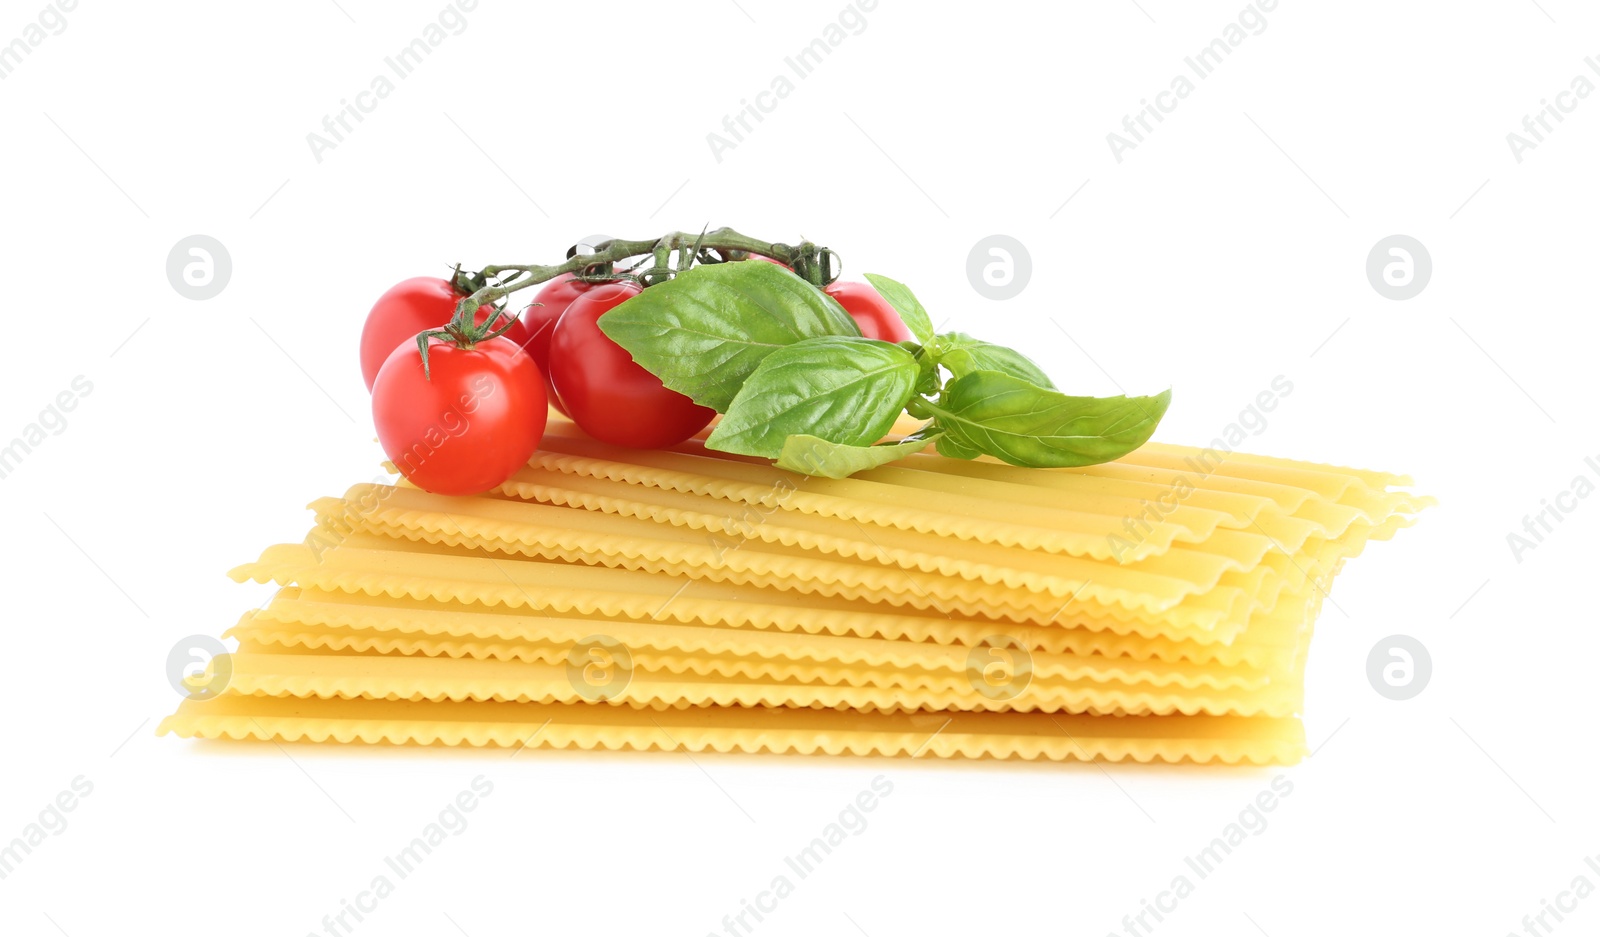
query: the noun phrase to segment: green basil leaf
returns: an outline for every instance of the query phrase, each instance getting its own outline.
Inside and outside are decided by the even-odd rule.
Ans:
[[[600,329],[668,388],[691,397],[697,403],[724,413],[743,384],[768,353],[812,336],[860,336],[857,325],[832,298],[783,267],[761,261],[696,265],[668,282],[650,287],[599,317]]]
[[[814,476],[843,478],[860,471],[877,467],[921,451],[942,434],[931,429],[931,424],[900,441],[867,446],[836,443],[808,434],[790,435],[786,440],[776,462],[778,468]]]
[[[718,450],[777,459],[789,436],[805,434],[839,444],[870,445],[887,433],[913,393],[919,368],[911,352],[897,345],[867,338],[832,336],[808,339],[769,353],[746,381],[705,443]]]
[[[907,286],[887,277],[866,272],[865,277],[878,292],[894,309],[917,340],[922,343],[926,343],[933,338],[933,325],[927,312]]]
[[[1015,465],[1030,467],[1063,467],[1095,464],[1113,460],[1134,450],[1148,440],[1170,403],[1170,389],[1154,396],[1093,398],[1068,396],[998,371],[975,371],[948,382],[940,402],[925,401],[926,409],[935,416],[935,426],[946,434],[940,441],[940,452],[948,454],[971,448]]]
[[[970,460],[978,458],[984,453],[957,437],[941,431],[936,444],[938,453],[948,458]]]
[[[931,348],[939,363],[958,378],[975,371],[996,371],[1009,374],[1040,387],[1054,389],[1054,385],[1046,374],[1027,357],[1010,348],[982,341],[962,333],[946,333],[937,337]]]

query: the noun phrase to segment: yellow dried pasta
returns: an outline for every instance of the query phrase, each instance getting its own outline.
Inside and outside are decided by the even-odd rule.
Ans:
[[[1293,764],[1306,754],[1304,733],[1298,719],[1228,716],[1147,716],[1105,717],[1034,713],[858,713],[821,710],[712,708],[660,711],[591,705],[298,699],[226,695],[206,702],[186,701],[156,729],[183,737],[488,746],[527,748],[853,754],[939,758],[1018,758],[1028,760],[1084,760]]]
[[[760,627],[779,627],[804,615],[827,629],[882,628],[881,619],[923,617],[936,602],[911,599],[903,606],[879,606],[851,599],[602,567],[453,553],[447,548],[352,533],[337,547],[318,550],[304,544],[270,546],[258,561],[232,570],[233,578],[375,595],[470,602],[638,618],[668,616],[681,621],[700,620]],[[1227,643],[1236,638],[1257,610],[1253,598],[1241,590],[1220,588],[1163,612],[1134,616],[1084,604],[1049,615],[1009,608],[955,607],[943,620],[977,622],[1052,623],[1190,640]]]
[[[962,580],[915,570],[887,569],[857,557],[847,561],[799,548],[754,544],[736,550],[684,530],[615,516],[583,517],[590,523],[562,526],[564,510],[485,499],[441,498],[413,490],[357,485],[345,498],[314,501],[320,524],[307,541],[338,543],[352,530],[485,551],[789,589],[996,617],[1008,608],[1029,615],[1058,615],[1063,595],[1075,602],[1119,603],[1124,608],[1168,609],[1190,595],[1229,595],[1224,589],[1237,589],[1254,597],[1256,608],[1271,608],[1278,590],[1302,580],[1307,570],[1327,568],[1358,552],[1370,536],[1387,536],[1389,529],[1365,530],[1339,541],[1314,541],[1297,556],[1264,556],[1255,565],[1231,570],[1227,563],[1192,564],[1189,575],[1204,577],[1200,582],[1169,576],[1133,576],[1128,568],[1072,558],[1086,578],[1045,581],[988,567],[994,581]],[[1158,595],[1139,591],[1140,586],[1161,590]]]
[[[1298,713],[1312,627],[1335,574],[1371,540],[1386,540],[1432,502],[1401,489],[1410,479],[1381,472],[1151,444],[1111,464],[1033,471],[982,459],[962,462],[925,451],[841,480],[793,476],[761,460],[711,452],[697,439],[663,451],[623,450],[592,441],[558,418],[532,462],[497,491],[478,498],[439,498],[408,485],[359,485],[314,503],[316,526],[303,544],[275,546],[231,574],[285,587],[226,634],[240,642],[222,698],[184,703],[158,730],[189,736],[599,748],[841,752],[979,757],[1292,762],[1305,753]],[[625,652],[628,678],[598,697],[572,674],[594,640]],[[1027,678],[987,687],[981,675],[997,654]]]
[[[1026,655],[1025,670],[1038,678],[1169,687],[1224,689],[1256,689],[1297,676],[1295,668],[1170,661],[1024,649],[1016,641],[998,641],[970,647],[828,636],[706,633],[709,627],[533,618],[523,619],[527,634],[517,636],[438,633],[424,630],[415,622],[399,619],[410,628],[365,628],[328,623],[327,605],[276,599],[271,609],[248,612],[223,636],[238,638],[242,648],[277,654],[295,648],[366,651],[558,664],[598,634],[628,650],[640,670],[727,676],[761,676],[835,683],[933,686],[924,676],[950,683],[968,680],[968,671],[994,647]]]
[[[600,633],[630,646],[669,651],[856,663],[903,668],[946,666],[952,652],[963,658],[971,648],[1003,640],[1037,654],[1094,655],[1138,661],[1191,662],[1213,668],[1255,668],[1276,676],[1288,673],[1301,663],[1309,631],[1301,621],[1253,628],[1230,645],[1152,639],[1079,629],[961,623],[945,620],[913,620],[872,629],[830,631],[804,620],[782,620],[769,630],[725,624],[580,615],[530,614],[522,609],[285,587],[262,609],[251,614],[252,621],[292,627],[329,627],[392,635],[434,637],[499,643],[549,641],[570,645]]]
[[[490,585],[477,594],[477,601],[498,601],[508,583],[528,592],[515,578],[509,578],[508,567],[493,560],[493,550],[542,553],[546,558],[622,567],[636,571],[685,575],[747,586],[813,591],[829,597],[876,602],[995,620],[1073,624],[1094,620],[1087,626],[1160,633],[1162,622],[1178,627],[1197,624],[1210,630],[1205,639],[1232,641],[1252,618],[1272,612],[1285,590],[1303,587],[1308,573],[1332,573],[1347,554],[1359,551],[1361,544],[1321,543],[1318,552],[1294,557],[1268,557],[1261,567],[1248,573],[1225,576],[1226,587],[1218,587],[1154,618],[1117,607],[1097,608],[1074,597],[1060,604],[1026,595],[1015,598],[1000,592],[974,602],[942,601],[938,579],[904,593],[874,588],[846,588],[802,575],[740,575],[683,563],[636,562],[621,554],[562,551],[521,551],[511,544],[470,542],[470,547],[435,552],[489,559],[494,572]],[[336,538],[347,526],[337,531],[314,531],[308,542],[360,550],[407,550],[405,546],[386,538],[362,534],[344,534],[341,541]],[[465,540],[452,535],[411,533],[433,543],[462,544]],[[461,515],[451,515],[448,524],[465,523]],[[1116,621],[1110,624],[1099,623],[1108,616]],[[1312,588],[1324,588],[1318,581],[1311,580]]]
[[[1293,715],[1299,708],[1303,688],[1294,680],[1255,689],[1165,688],[1037,676],[980,690],[967,681],[944,686],[899,686],[652,672],[631,668],[601,702],[657,709],[714,706],[821,708],[864,711],[887,710],[1030,711],[1117,714]],[[554,703],[597,702],[580,693],[565,664],[308,651],[304,653],[234,653],[229,660],[228,692],[269,696]]]
[[[709,542],[722,549],[742,548],[753,540],[867,560],[921,571],[1043,591],[1061,592],[1068,582],[1081,581],[1083,570],[1099,568],[1093,560],[975,540],[964,540],[890,527],[871,527],[847,519],[766,509],[738,502],[724,502],[666,489],[527,468],[499,490],[505,495],[523,500],[649,520],[707,532]],[[1188,575],[1201,577],[1213,570],[1250,567],[1275,546],[1269,538],[1219,531],[1203,545],[1189,551],[1172,550],[1121,566],[1162,576],[1193,567]]]
[[[765,542],[729,546],[704,534],[634,518],[483,498],[449,498],[390,486],[357,485],[343,499],[323,498],[313,503],[326,542],[337,542],[346,530],[354,530],[545,558],[655,570],[668,569],[679,575],[747,575],[729,581],[768,584],[772,578],[819,587],[836,586],[851,597],[882,593],[936,596],[950,603],[1001,605],[1025,591],[1038,597],[1020,606],[1054,612],[1065,598],[1160,611],[1178,604],[1185,596],[1211,592],[1228,573],[1253,571],[1265,556],[1264,549],[1242,559],[1176,550],[1133,567],[1055,556],[1056,575],[1040,575],[988,566],[989,578],[1018,583],[939,575],[876,562],[871,552],[858,548],[855,556],[845,557]],[[650,562],[649,566],[632,565],[629,560]]]
[[[843,518],[780,509],[776,506],[721,500],[658,487],[529,467],[499,489],[501,494],[521,500],[640,518],[706,532],[711,543],[723,549],[743,548],[752,540],[871,560],[884,564],[1043,591],[1057,591],[1070,568],[1062,565],[1069,555],[975,540],[965,540],[909,529],[877,526]],[[1271,552],[1291,552],[1317,539],[1307,526],[1285,540],[1263,535],[1258,527],[1250,531],[1218,530],[1205,543],[1175,548],[1119,564],[1130,569],[1165,574],[1175,569],[1161,561],[1173,556],[1183,568],[1249,568]],[[1431,500],[1400,503],[1375,526],[1364,522],[1348,525],[1339,539],[1365,536],[1381,540],[1413,522],[1405,510],[1419,510]],[[947,460],[960,465],[983,465]]]
[[[1040,497],[1040,485],[1067,486],[1106,467],[1031,471],[1028,484],[1015,481],[1020,476],[968,475],[967,491],[938,481],[945,473],[907,471],[893,466],[875,471],[899,473],[900,485],[871,481],[872,472],[841,480],[809,478],[684,445],[679,452],[640,452],[607,446],[582,436],[568,422],[552,422],[543,453],[534,458],[535,469],[595,477],[884,526],[1108,559],[1138,559],[1167,550],[1176,542],[1204,542],[1219,525],[1254,528],[1282,543],[1311,534],[1282,512],[1266,511],[1244,518],[1192,504],[1201,489],[1245,482],[1279,495],[1298,508],[1316,496],[1334,502],[1356,487],[1370,491],[1359,477],[1316,466],[1287,467],[1223,461],[1213,472],[1193,477],[1198,490],[1178,499],[1172,509],[1151,515],[1150,501],[1173,490],[1170,470],[1184,467],[1180,457],[1154,455],[1149,481],[1166,470],[1168,477],[1146,498],[1107,495],[1096,483],[1072,492],[1073,511],[1058,513],[1058,499]],[[1143,516],[1156,517],[1125,550],[1116,550],[1114,538],[1128,539],[1127,520]],[[1373,523],[1400,509],[1421,506],[1407,494],[1392,493],[1395,510],[1374,511],[1368,519]],[[1323,536],[1338,536],[1341,520],[1322,511]],[[918,481],[942,490],[932,499],[907,481]],[[942,466],[962,461],[922,455],[912,459],[937,459]],[[510,485],[528,480],[523,472]]]
[[[1098,477],[1083,470],[1028,470],[1028,477],[981,471],[988,463],[919,455],[882,468],[856,473],[850,479],[889,485],[906,492],[925,491],[936,501],[948,495],[980,496],[988,500],[1031,508],[1051,505],[1051,495],[1070,496],[1075,509],[1122,519],[1144,517],[1183,525],[1207,543],[1219,530],[1230,527],[1250,530],[1275,541],[1294,543],[1308,536],[1338,537],[1355,520],[1378,523],[1391,513],[1386,504],[1361,499],[1370,512],[1340,499],[1358,496],[1356,481],[1343,476],[1322,486],[1326,493],[1278,485],[1274,490],[1281,500],[1264,501],[1243,515],[1203,508],[1195,502],[1210,492],[1188,491],[1179,496],[1171,479],[1164,485]],[[1185,511],[1204,510],[1203,524],[1184,523]],[[689,454],[714,458],[714,451],[684,446]],[[954,463],[977,467],[960,473],[942,470]],[[1168,510],[1157,510],[1163,495],[1172,503]],[[1190,477],[1183,471],[1173,469],[1172,479]],[[1407,503],[1406,497],[1395,498],[1396,506]],[[1296,505],[1291,511],[1283,509],[1284,502]],[[1306,473],[1311,477],[1323,479],[1321,473]]]
[[[575,649],[585,648],[581,641],[563,643],[548,641],[508,642],[408,636],[312,625],[289,626],[245,620],[224,634],[238,639],[241,653],[266,654],[350,652],[565,665]],[[919,661],[930,666],[906,668],[842,662],[817,663],[793,658],[664,652],[628,647],[629,669],[665,675],[691,675],[858,686],[901,687],[938,690],[959,690],[970,683],[966,651],[943,670],[933,665],[938,661]],[[1259,690],[1275,679],[1264,673],[1242,668],[1206,668],[1195,665],[1149,664],[1071,656],[1030,654],[1026,664],[1029,676],[1063,681],[1214,690]]]

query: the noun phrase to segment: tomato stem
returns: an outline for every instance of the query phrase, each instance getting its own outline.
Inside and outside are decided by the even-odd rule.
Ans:
[[[760,241],[725,227],[696,234],[673,232],[652,240],[610,240],[593,245],[592,253],[579,253],[556,265],[493,265],[482,268],[471,282],[479,287],[459,302],[448,330],[460,334],[472,334],[477,330],[473,319],[478,306],[496,303],[510,294],[568,273],[581,276],[592,270],[602,270],[611,276],[611,265],[642,255],[651,255],[654,262],[636,274],[625,275],[647,287],[668,280],[675,274],[669,262],[674,251],[680,251],[680,266],[707,251],[715,251],[726,259],[730,253],[761,254],[786,264],[819,287],[831,280],[832,252],[803,239],[798,245]]]

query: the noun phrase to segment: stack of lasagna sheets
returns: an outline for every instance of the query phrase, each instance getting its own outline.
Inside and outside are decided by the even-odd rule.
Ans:
[[[841,480],[800,476],[689,443],[667,452],[620,449],[593,441],[554,414],[539,454],[505,486],[481,498],[438,497],[405,485],[362,485],[314,503],[316,526],[303,544],[273,546],[231,575],[283,587],[266,608],[248,613],[225,636],[237,639],[219,696],[185,700],[158,730],[188,737],[591,748],[1288,764],[1303,756],[1303,673],[1313,624],[1335,573],[1370,540],[1388,538],[1426,504],[1399,475],[1151,443],[1117,462],[1077,469],[1040,470],[921,454]]]

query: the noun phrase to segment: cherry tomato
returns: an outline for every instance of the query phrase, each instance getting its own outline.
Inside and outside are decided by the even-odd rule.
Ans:
[[[914,338],[899,316],[889,304],[873,287],[864,283],[837,281],[825,288],[825,292],[839,302],[855,321],[865,337],[896,343]]]
[[[533,304],[520,315],[520,327],[528,338],[524,348],[533,358],[544,376],[551,405],[564,414],[568,413],[551,381],[549,364],[551,340],[557,323],[564,312],[572,302],[596,286],[579,280],[572,274],[562,274],[543,285],[533,299]]]
[[[690,398],[667,388],[601,331],[597,323],[601,315],[640,292],[638,285],[626,282],[595,287],[574,301],[565,311],[555,329],[550,350],[551,375],[556,391],[579,427],[598,440],[617,445],[639,448],[664,448],[686,440],[708,424],[715,414],[711,409],[694,404]]]
[[[460,299],[465,298],[447,280],[435,277],[415,277],[400,282],[383,294],[373,306],[365,322],[360,345],[361,368],[369,391],[373,388],[377,373],[395,348],[403,342],[414,342],[415,336],[421,332],[442,327],[450,320]],[[520,345],[528,335],[519,322],[503,334]],[[481,325],[489,315],[489,307],[479,308],[475,319]]]
[[[746,259],[749,260],[757,260],[784,267],[786,269],[793,269],[786,264],[776,259],[765,255],[750,253]]]
[[[499,486],[528,462],[541,440],[547,419],[546,393],[537,365],[511,339],[501,336],[464,348],[447,339],[429,338],[428,376],[415,340],[398,344],[381,367],[373,388],[373,415],[379,439],[386,454],[406,478],[423,490],[444,495],[477,495]]]

